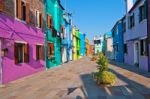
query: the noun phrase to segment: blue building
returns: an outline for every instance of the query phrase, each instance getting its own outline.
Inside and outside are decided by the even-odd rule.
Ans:
[[[65,26],[64,33],[61,38],[62,38],[62,62],[70,62],[68,61],[72,60],[72,46],[73,48],[72,43],[72,21],[71,17],[72,17],[70,13],[65,12],[64,14],[64,18]]]
[[[85,41],[86,35],[80,32],[79,34],[80,40],[80,56],[82,57],[86,55],[86,45]]]
[[[124,51],[123,36],[123,27],[122,22],[120,19],[114,26],[112,30],[113,44],[113,54],[114,58],[113,59],[118,62],[122,62],[120,63],[124,62]]]

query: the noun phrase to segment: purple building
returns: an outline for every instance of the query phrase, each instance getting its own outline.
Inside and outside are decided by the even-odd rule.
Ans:
[[[0,51],[1,49],[0,58],[0,84],[4,84],[9,82],[34,73],[44,70],[44,33],[42,29],[43,27],[43,9],[44,5],[42,1],[40,0],[1,0],[0,3]],[[29,4],[32,3],[32,5]]]
[[[129,64],[130,65],[138,66],[141,69],[148,71],[148,51],[147,44],[148,44],[147,40],[148,36],[147,27],[147,4],[146,0],[136,0],[135,4],[134,2],[133,4],[132,0],[126,0],[127,13],[124,19],[123,20],[124,42],[124,47],[125,51],[124,58],[125,63]]]

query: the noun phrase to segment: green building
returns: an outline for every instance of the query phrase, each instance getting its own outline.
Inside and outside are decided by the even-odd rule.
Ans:
[[[62,63],[61,52],[61,42],[60,33],[63,33],[64,29],[63,31],[64,28],[63,11],[64,10],[60,3],[60,0],[45,0],[45,12],[44,10],[45,14],[44,18],[45,28],[45,51],[46,67],[49,68],[54,67],[60,65]]]

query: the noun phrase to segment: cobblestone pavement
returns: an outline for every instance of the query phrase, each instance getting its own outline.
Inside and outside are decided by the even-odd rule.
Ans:
[[[4,86],[0,87],[0,99],[150,99],[150,73],[138,70],[139,69],[134,67],[128,66],[123,66],[120,64],[113,64],[115,63],[110,64],[110,71],[114,72],[117,75],[118,79],[115,85],[113,86],[99,86],[94,82],[92,78],[91,73],[97,70],[96,68],[96,64],[95,63],[90,61],[91,60],[87,57],[86,57],[79,60],[71,62],[68,64],[63,64],[62,66],[58,67],[45,71],[27,77],[10,83]]]

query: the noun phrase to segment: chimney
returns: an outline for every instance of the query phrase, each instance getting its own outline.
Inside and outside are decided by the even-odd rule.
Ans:
[[[126,13],[128,13],[130,11],[134,4],[133,0],[125,0],[126,6]]]

